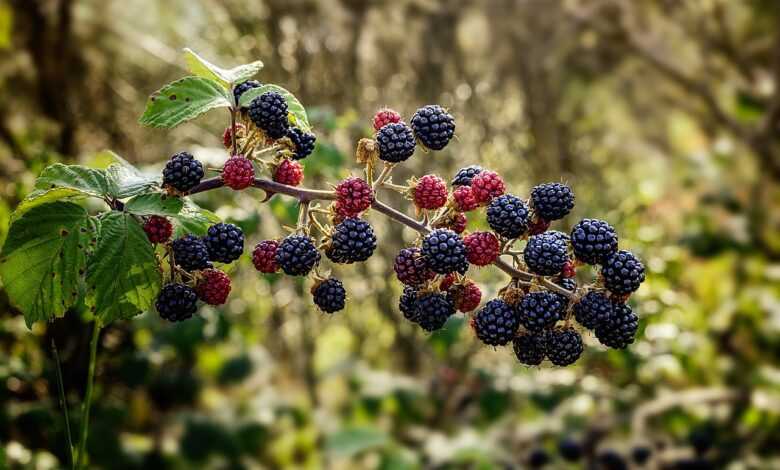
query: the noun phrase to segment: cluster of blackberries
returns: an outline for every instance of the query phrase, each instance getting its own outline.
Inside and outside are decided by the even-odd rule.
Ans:
[[[593,461],[595,468],[607,470],[627,470],[631,467],[628,459],[615,449],[605,448],[594,452]],[[557,444],[557,452],[561,460],[566,462],[575,463],[585,459],[589,447],[573,437],[567,436],[560,439]],[[554,455],[542,447],[532,448],[525,460],[530,468],[547,468],[554,463]],[[645,444],[636,444],[630,450],[631,461],[639,468],[645,468],[653,454],[652,449]]]

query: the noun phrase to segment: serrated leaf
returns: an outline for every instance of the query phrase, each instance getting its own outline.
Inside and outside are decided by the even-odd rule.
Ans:
[[[103,197],[110,194],[110,187],[108,180],[104,171],[77,165],[68,165],[57,163],[45,168],[36,180],[35,188],[41,190],[46,190],[56,188],[69,188],[80,192],[86,195],[97,197]]]
[[[220,82],[203,77],[189,76],[168,84],[150,96],[144,113],[139,120],[142,125],[154,127],[172,128],[182,123],[195,118],[212,109],[220,107],[230,107],[232,98]]]
[[[255,61],[250,63],[238,66],[228,70],[227,75],[233,85],[244,82],[245,81],[258,73],[264,66],[263,61]]]
[[[206,234],[208,227],[216,223],[220,222],[220,218],[212,212],[200,207],[188,198],[184,198],[184,203],[180,212],[176,215],[172,217],[173,221],[174,231],[173,237],[176,238],[188,234],[193,234],[201,236]]]
[[[104,325],[118,319],[128,319],[150,308],[154,301],[161,287],[162,279],[156,260],[153,247],[149,242],[141,226],[130,213],[111,212],[102,217],[97,245],[93,254],[88,260],[86,283],[94,298],[95,315],[102,320]]]
[[[308,132],[311,129],[305,109],[298,99],[289,91],[277,85],[271,84],[266,84],[259,87],[250,89],[246,91],[241,95],[239,104],[242,108],[248,106],[253,99],[269,91],[274,91],[283,96],[287,103],[289,113],[292,117],[293,124]]]
[[[71,200],[86,197],[85,194],[77,190],[70,188],[56,187],[56,188],[44,190],[35,190],[28,194],[19,204],[11,215],[11,220],[14,221],[30,210],[38,206],[65,199]]]
[[[189,48],[185,48],[183,51],[186,64],[190,72],[197,76],[213,80],[221,84],[226,89],[230,89],[230,81],[227,75],[227,71],[216,65],[211,63]]]
[[[128,201],[125,206],[125,210],[136,215],[163,215],[170,216],[178,214],[183,206],[182,198],[169,196],[162,193],[149,193],[139,195],[134,197]]]
[[[146,174],[125,160],[125,159],[111,151],[106,151],[116,163],[111,164],[106,171],[106,175],[112,196],[121,199],[138,195],[148,191],[152,188],[160,184],[160,179],[159,175],[154,175]]]
[[[91,219],[85,209],[73,203],[58,201],[32,208],[12,223],[0,256],[0,275],[11,303],[23,313],[28,327],[37,321],[43,321],[62,316],[78,299],[79,287],[86,261],[86,247],[94,234]]]

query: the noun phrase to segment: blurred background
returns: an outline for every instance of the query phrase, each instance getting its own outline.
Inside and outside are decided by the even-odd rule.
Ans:
[[[649,277],[630,302],[641,318],[637,342],[625,351],[607,351],[588,335],[586,352],[573,368],[522,368],[509,350],[481,347],[462,317],[451,318],[445,329],[430,336],[402,319],[396,307],[400,286],[390,274],[393,256],[414,234],[374,214],[369,215],[381,245],[366,265],[335,268],[352,298],[344,312],[322,315],[310,304],[309,282],[257,274],[246,255],[235,268],[232,299],[223,309],[201,308],[202,317],[171,326],[151,312],[107,328],[101,339],[89,450],[93,467],[114,469],[257,468],[525,468],[547,456],[549,468],[620,468],[621,458],[632,468],[780,469],[780,3],[775,0],[165,0],[0,0],[0,241],[6,234],[9,215],[44,166],[58,161],[103,165],[99,152],[109,148],[136,164],[156,171],[172,153],[186,149],[214,167],[226,157],[220,143],[228,114],[217,112],[168,132],[137,125],[148,94],[186,73],[180,50],[188,46],[223,67],[260,59],[267,65],[257,79],[287,87],[305,103],[319,138],[315,154],[306,161],[306,186],[321,187],[355,172],[354,143],[369,134],[373,111],[387,104],[408,117],[421,105],[440,102],[457,118],[457,137],[444,152],[415,154],[394,179],[432,172],[449,179],[459,167],[478,162],[503,174],[512,192],[523,196],[540,181],[567,181],[577,194],[576,210],[554,228],[566,231],[583,216],[603,217],[617,228],[622,244],[644,259]],[[68,460],[50,343],[59,347],[71,420],[77,426],[86,373],[90,327],[79,312],[29,331],[0,288],[0,468],[61,468]],[[249,243],[283,234],[281,224],[295,223],[296,206],[280,197],[260,205],[261,192],[198,195],[197,201],[245,229]],[[498,270],[482,269],[474,275],[488,298],[507,280]],[[557,447],[563,438],[581,443],[585,456],[576,464],[563,461]],[[643,467],[631,459],[644,448],[652,453]],[[402,199],[385,197],[396,206],[406,207]]]

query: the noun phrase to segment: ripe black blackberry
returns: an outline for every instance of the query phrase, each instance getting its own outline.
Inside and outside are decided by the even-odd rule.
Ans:
[[[652,454],[651,448],[645,445],[637,445],[632,448],[631,451],[632,460],[639,465],[644,465],[648,461]]]
[[[563,311],[563,306],[559,298],[551,292],[545,291],[529,293],[522,297],[517,307],[519,315],[520,321],[527,330],[532,331],[538,331],[552,326],[560,317]]]
[[[494,346],[505,345],[513,339],[519,326],[519,321],[516,309],[501,299],[493,299],[488,302],[478,311],[473,320],[473,327],[478,338],[485,344]]]
[[[613,304],[613,312],[609,321],[596,327],[595,334],[598,340],[606,346],[616,349],[623,349],[629,344],[634,342],[636,332],[638,328],[638,319],[629,306],[624,304]]]
[[[613,305],[609,298],[601,292],[597,291],[590,291],[584,295],[574,307],[574,313],[576,321],[586,328],[590,329],[594,329],[610,322],[613,314]]]
[[[637,290],[645,278],[645,272],[643,264],[635,255],[630,252],[625,250],[621,250],[606,258],[602,266],[601,273],[606,289],[615,294],[629,294]]]
[[[489,225],[495,232],[504,237],[511,239],[519,237],[528,229],[529,217],[529,212],[525,203],[519,198],[513,195],[506,194],[501,196],[494,198],[487,208],[487,220]]]
[[[225,263],[229,263],[239,258],[243,252],[244,244],[244,235],[240,228],[233,224],[227,223],[219,223],[209,227],[207,234],[204,238],[209,254],[209,260]]]
[[[193,235],[189,234],[177,239],[172,242],[173,257],[176,264],[183,269],[189,271],[205,269],[213,266],[209,261],[209,252],[204,240]]]
[[[542,448],[536,448],[531,451],[528,457],[528,464],[530,468],[541,468],[547,465],[550,461],[550,457],[546,450]]]
[[[414,135],[411,128],[403,122],[385,124],[376,134],[376,139],[379,149],[379,158],[384,161],[394,163],[403,162],[413,155],[416,145]]]
[[[451,182],[451,186],[470,186],[473,178],[475,176],[483,171],[482,167],[478,165],[470,165],[459,170],[454,177]]]
[[[346,291],[341,281],[335,278],[331,277],[314,285],[311,291],[314,303],[323,311],[327,313],[333,313],[341,310],[345,307]]]
[[[560,219],[567,215],[574,206],[575,198],[574,194],[569,186],[561,183],[545,183],[532,188],[531,199],[536,215],[545,220],[551,221]]]
[[[394,265],[394,269],[399,281],[406,285],[417,286],[435,278],[435,273],[429,269],[418,247],[411,247],[402,249],[395,258]]]
[[[418,294],[417,290],[413,287],[409,286],[405,286],[402,294],[399,300],[399,309],[407,320],[417,323],[417,316],[416,305]]]
[[[558,286],[562,287],[571,292],[575,292],[577,288],[577,283],[575,278],[558,277],[554,281]],[[562,309],[565,311],[569,307],[570,301],[569,297],[559,293],[554,293],[560,300],[562,304]]]
[[[291,127],[287,132],[287,137],[290,139],[294,146],[294,151],[293,158],[296,160],[300,160],[305,158],[311,154],[314,150],[316,140],[316,136],[312,133],[308,133],[297,127]]]
[[[455,308],[452,302],[446,295],[437,293],[428,293],[422,295],[416,300],[414,310],[416,313],[416,321],[421,327],[427,331],[434,331],[440,329],[445,323],[449,317],[455,313]]]
[[[181,192],[186,192],[199,184],[204,175],[204,169],[202,163],[195,159],[193,155],[187,152],[180,152],[172,156],[166,164],[163,170],[163,186],[171,187]]]
[[[608,256],[616,252],[618,245],[618,238],[614,228],[605,221],[597,219],[583,219],[572,228],[571,235],[571,243],[575,256],[580,260],[589,264],[599,264]]]
[[[576,462],[582,457],[583,451],[581,444],[578,441],[571,437],[565,437],[559,441],[558,446],[558,450],[562,458],[567,461],[572,462]]]
[[[527,332],[517,336],[513,342],[513,348],[518,361],[523,364],[533,366],[539,365],[544,359],[546,355],[546,330],[539,332]]]
[[[236,105],[240,102],[240,98],[243,93],[253,88],[258,88],[263,85],[259,81],[255,80],[248,80],[237,85],[233,88],[233,92]]]
[[[548,276],[560,274],[565,264],[568,260],[567,251],[567,245],[561,237],[551,232],[545,232],[540,234],[531,236],[528,240],[523,253],[525,263],[530,271],[535,274]]]
[[[376,247],[377,240],[372,227],[369,223],[361,219],[355,218],[347,218],[336,226],[331,237],[330,245],[326,250],[326,254],[329,259],[337,263],[346,263],[346,264],[365,261],[372,255]]]
[[[455,121],[452,115],[447,112],[444,108],[438,105],[427,105],[417,110],[411,120],[411,126],[415,135],[422,143],[426,147],[432,150],[440,150],[444,148],[454,135],[455,127]]]
[[[629,468],[625,458],[616,451],[611,449],[607,449],[602,451],[596,456],[601,469],[606,470],[628,470]]]
[[[441,228],[433,231],[424,238],[422,246],[422,253],[429,268],[433,271],[439,274],[446,274],[466,269],[468,269],[468,265],[465,246],[460,236],[453,231],[445,228]]]
[[[256,126],[264,131],[267,136],[273,139],[278,139],[286,135],[289,127],[288,114],[288,106],[283,96],[274,91],[269,91],[253,99],[248,108],[248,113],[250,118]]]
[[[286,274],[298,276],[303,275],[307,275],[320,260],[320,255],[314,243],[310,237],[300,234],[293,234],[286,237],[280,244],[276,252],[276,262]]]
[[[584,349],[582,339],[579,333],[572,328],[562,328],[549,331],[547,335],[547,349],[546,347],[547,356],[554,365],[561,366],[567,366],[575,362],[581,355]]]
[[[155,302],[156,309],[163,319],[173,322],[181,321],[190,318],[197,310],[197,302],[198,296],[194,289],[186,285],[178,283],[173,283],[163,287]]]

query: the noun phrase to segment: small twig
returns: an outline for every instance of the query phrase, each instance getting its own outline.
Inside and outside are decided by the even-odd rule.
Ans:
[[[85,396],[82,409],[81,432],[76,468],[81,469],[86,457],[86,449],[89,425],[89,419],[93,389],[96,364],[97,349],[99,341],[99,335],[101,328],[100,321],[95,319],[92,336],[90,343],[90,356],[88,370],[87,382]]]
[[[374,188],[381,187],[386,179],[389,177],[395,165],[390,163],[385,163],[382,171],[376,181],[372,185]]]
[[[69,459],[71,468],[75,468],[73,451],[74,451],[68,407],[64,389],[64,383],[61,368],[61,363],[55,341],[52,338],[51,346],[55,364],[55,368],[58,386],[59,401],[63,411],[65,423],[66,437],[67,438]]]

